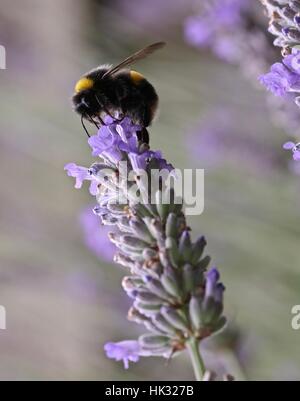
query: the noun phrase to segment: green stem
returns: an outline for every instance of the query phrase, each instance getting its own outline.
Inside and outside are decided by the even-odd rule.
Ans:
[[[194,371],[195,377],[197,381],[201,381],[205,372],[206,371],[205,366],[200,354],[199,347],[199,342],[196,338],[192,337],[186,343],[192,363],[192,364]]]

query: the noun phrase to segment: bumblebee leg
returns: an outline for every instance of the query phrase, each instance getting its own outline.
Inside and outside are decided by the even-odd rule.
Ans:
[[[101,117],[99,116],[96,117],[100,120],[101,125],[105,126],[108,124],[105,124],[105,123]]]
[[[97,128],[98,130],[99,128],[99,126],[97,122],[90,116],[91,121]],[[102,122],[101,118],[100,121]]]
[[[149,135],[148,131],[144,126],[141,131],[137,131],[137,136],[138,140],[144,143],[149,144]]]
[[[106,108],[103,108],[106,114],[110,116],[113,120],[115,122],[122,122],[124,118],[123,116],[121,119],[119,119],[117,118],[112,115],[111,114]]]
[[[90,138],[90,135],[84,124],[83,118],[85,117],[82,115],[81,116],[81,122],[82,126],[84,129],[84,130],[89,138]]]
[[[114,120],[114,122],[122,122],[124,118],[123,116],[121,119],[119,119],[115,118],[110,112],[109,110],[104,107],[104,106],[100,101],[97,95],[95,93],[95,97],[100,107],[101,108],[105,111],[104,112]],[[105,123],[104,125],[106,125]]]

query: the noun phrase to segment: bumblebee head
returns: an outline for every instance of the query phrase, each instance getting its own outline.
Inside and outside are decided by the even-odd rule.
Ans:
[[[79,79],[75,86],[74,91],[73,98],[72,96],[73,107],[75,111],[82,115],[86,115],[95,114],[99,107],[98,103],[97,103],[93,89],[95,81],[91,78],[86,76]]]
[[[90,78],[84,77],[80,79],[79,79],[76,84],[74,90],[75,90],[75,94],[77,94],[83,91],[90,89],[94,86],[94,81]]]

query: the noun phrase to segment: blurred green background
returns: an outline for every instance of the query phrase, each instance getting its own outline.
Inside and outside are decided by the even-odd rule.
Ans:
[[[146,44],[159,40],[167,40],[168,46],[136,67],[154,84],[160,96],[160,116],[150,130],[152,148],[162,150],[166,158],[179,168],[205,168],[205,212],[189,221],[196,235],[205,234],[208,241],[208,252],[220,270],[226,287],[225,301],[227,316],[241,333],[244,373],[248,379],[263,380],[300,379],[300,333],[291,328],[291,306],[300,304],[299,245],[299,177],[292,175],[286,166],[288,157],[280,148],[287,136],[271,123],[263,92],[253,88],[237,68],[226,65],[209,54],[189,48],[183,40],[182,27],[183,19],[194,11],[192,1],[181,0],[160,2],[156,0],[107,1],[51,0],[2,0],[0,14],[0,40],[7,50],[7,69],[0,71],[1,86],[0,101],[1,116],[0,157],[1,186],[0,233],[0,303],[7,309],[7,331],[0,331],[0,379],[151,380],[193,380],[193,371],[184,353],[169,363],[159,359],[145,358],[125,371],[122,365],[106,358],[103,351],[103,343],[138,337],[142,329],[126,320],[126,313],[130,303],[120,286],[124,271],[117,266],[103,262],[85,247],[79,217],[81,210],[93,202],[86,189],[77,192],[63,170],[65,164],[72,161],[88,167],[93,161],[78,118],[71,110],[70,98],[77,78],[85,71],[101,63],[115,63]],[[234,129],[238,136],[233,143],[215,151],[216,164],[205,158],[205,141],[201,142],[201,124],[207,120],[223,125],[216,117],[220,108],[230,114],[229,136]],[[221,347],[207,358],[212,367],[216,364],[226,371],[238,375],[235,353]],[[272,163],[265,162],[265,156],[272,154]],[[242,150],[248,150],[252,151],[244,158]]]

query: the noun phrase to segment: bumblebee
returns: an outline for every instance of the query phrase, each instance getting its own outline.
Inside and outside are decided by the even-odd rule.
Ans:
[[[98,128],[100,124],[105,126],[104,117],[107,115],[120,122],[126,116],[131,118],[133,122],[141,126],[141,130],[138,134],[141,141],[149,143],[149,136],[146,128],[151,124],[157,110],[158,104],[158,96],[154,88],[146,78],[138,72],[127,68],[132,64],[146,57],[155,51],[165,46],[165,42],[157,42],[142,49],[128,57],[116,66],[110,66],[102,65],[83,75],[78,81],[75,86],[75,92],[72,98],[74,109],[81,117],[82,124],[88,136],[90,136],[84,124],[84,119],[95,124]]]

